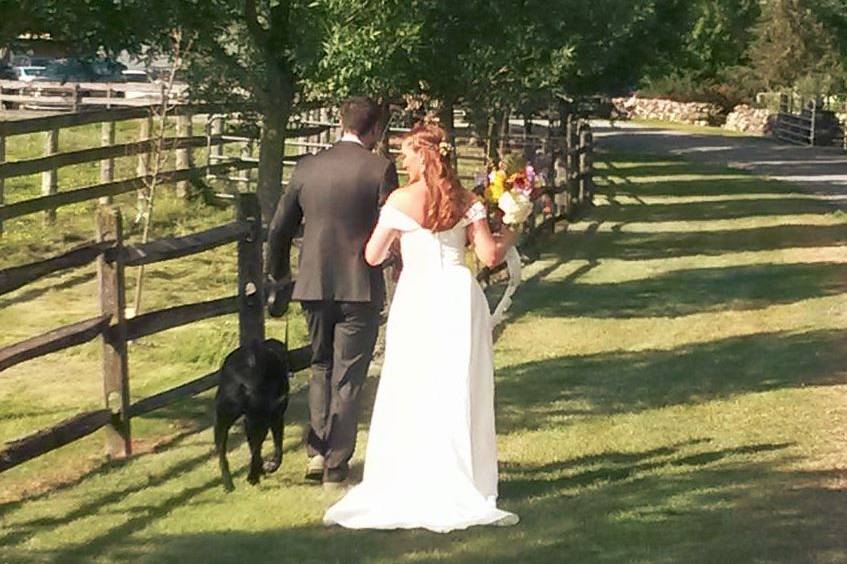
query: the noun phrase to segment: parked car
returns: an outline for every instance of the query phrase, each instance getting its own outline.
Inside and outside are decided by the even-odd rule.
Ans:
[[[127,69],[122,71],[122,75],[125,81],[129,83],[151,83],[152,81],[148,73],[144,70],[133,70]]]
[[[45,79],[52,81],[63,82],[123,82],[124,78],[121,72],[127,68],[122,64],[109,59],[68,58],[57,60],[47,65],[44,74]]]
[[[38,80],[43,80],[46,68],[43,66],[18,66],[20,67],[15,67],[16,79],[22,82],[32,82]]]

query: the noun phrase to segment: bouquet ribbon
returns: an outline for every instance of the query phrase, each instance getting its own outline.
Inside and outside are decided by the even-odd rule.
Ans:
[[[506,253],[505,260],[509,277],[506,289],[502,297],[492,313],[491,322],[492,330],[503,321],[506,312],[512,304],[512,297],[521,282],[521,272],[522,268],[520,256],[515,246]]]

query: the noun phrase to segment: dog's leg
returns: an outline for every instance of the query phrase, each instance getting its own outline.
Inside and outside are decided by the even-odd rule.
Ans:
[[[228,413],[218,411],[216,418],[214,434],[215,445],[218,455],[224,490],[230,492],[234,490],[234,486],[227,458],[227,451],[228,433],[231,426],[237,418]]]
[[[264,471],[267,473],[272,473],[278,470],[281,465],[283,453],[282,447],[284,431],[284,417],[287,401],[275,409],[271,418],[271,432],[274,444],[274,453],[273,458],[264,462]]]
[[[259,483],[260,477],[263,472],[263,466],[261,454],[262,445],[268,433],[268,426],[266,421],[262,422],[258,421],[254,418],[245,417],[244,426],[251,454],[250,470],[248,476],[248,483],[255,485]]]

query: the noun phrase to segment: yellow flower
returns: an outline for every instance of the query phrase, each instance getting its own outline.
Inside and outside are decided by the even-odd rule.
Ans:
[[[490,202],[496,204],[502,195],[506,190],[506,176],[505,172],[499,170],[494,172],[492,179],[485,191],[485,198]]]

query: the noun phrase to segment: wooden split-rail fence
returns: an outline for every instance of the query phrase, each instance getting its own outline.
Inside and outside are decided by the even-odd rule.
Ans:
[[[143,189],[154,181],[150,165],[151,155],[158,150],[153,125],[153,119],[176,119],[176,134],[161,138],[163,151],[175,153],[175,168],[158,172],[155,179],[160,184],[176,184],[178,193],[185,193],[191,180],[197,178],[222,178],[239,181],[243,192],[250,189],[251,171],[258,167],[258,159],[252,156],[258,136],[226,135],[222,129],[227,109],[213,105],[177,105],[169,108],[165,117],[156,116],[150,107],[108,109],[74,113],[64,113],[24,119],[0,121],[0,237],[3,232],[4,221],[43,211],[48,222],[55,220],[57,208],[96,199],[106,204],[115,196]],[[100,147],[60,151],[60,131],[73,126],[100,124],[101,130]],[[85,163],[99,163],[100,175],[98,184],[60,191],[60,168]],[[15,161],[6,161],[10,137],[41,132],[44,136],[43,156]],[[6,204],[5,184],[8,178],[41,173],[41,196]],[[115,158],[138,156],[136,176],[115,181]],[[116,144],[116,123],[129,120],[139,120],[137,140]],[[307,126],[287,131],[293,145],[301,144],[300,139],[322,134],[325,127]],[[194,134],[193,117],[197,115],[207,115],[205,131],[199,135]],[[241,143],[242,148],[238,156],[225,156],[223,146],[230,143]],[[192,156],[194,149],[206,149],[206,164],[196,165]],[[288,157],[282,162],[289,167],[296,163],[296,157]],[[239,171],[240,176],[232,176],[233,171]]]
[[[31,81],[0,80],[0,111],[7,109],[50,110],[66,110],[76,112],[88,108],[142,107],[161,104],[165,99],[178,100],[183,98],[187,91],[187,85],[178,83],[169,87],[163,83],[107,82],[65,82],[38,80]]]
[[[95,263],[99,282],[100,315],[0,348],[0,372],[18,364],[100,338],[102,348],[103,407],[71,417],[52,426],[7,443],[0,453],[0,473],[105,428],[106,451],[113,457],[125,457],[132,453],[131,420],[217,386],[219,375],[214,372],[140,400],[131,401],[127,343],[167,330],[222,315],[239,313],[239,343],[264,338],[263,238],[265,233],[255,193],[236,194],[236,218],[232,222],[189,235],[167,238],[133,246],[124,245],[121,212],[104,200],[96,213],[97,239],[62,254],[32,263],[0,270],[0,295],[10,293],[44,277]],[[149,312],[127,319],[125,269],[197,254],[233,242],[237,243],[238,287],[232,296]],[[585,121],[569,120],[565,128],[564,144],[551,155],[558,163],[545,192],[557,202],[553,209],[537,206],[525,229],[519,245],[524,248],[532,245],[539,235],[555,228],[557,221],[573,217],[590,204],[593,192],[592,167],[594,145],[590,128]],[[90,199],[116,195],[137,188],[142,179],[136,178],[45,196],[0,208],[1,220]],[[67,114],[37,119],[45,121],[0,122],[0,142],[8,135],[32,132],[45,122],[53,128],[103,121],[105,127],[116,120],[138,118],[137,109],[122,109],[106,117],[90,114]],[[0,179],[21,172],[44,172],[65,164],[112,158],[119,154],[110,142],[100,153],[90,149],[27,161],[0,164]],[[309,366],[310,347],[303,347],[290,351],[290,366],[296,372]],[[202,168],[206,173],[233,166],[255,166],[252,161],[229,161],[209,164]],[[502,267],[480,270],[478,280],[488,285]],[[168,173],[171,181],[186,179],[189,172],[182,169]],[[323,134],[327,124],[303,124],[314,129],[300,133]],[[143,147],[128,144],[120,146],[123,152],[132,146],[140,152]],[[191,136],[192,141],[174,145],[180,148],[195,146]]]
[[[122,217],[116,208],[106,205],[99,207],[96,219],[98,237],[96,241],[49,259],[0,271],[0,295],[13,291],[46,276],[95,263],[99,284],[100,315],[71,324],[0,349],[0,372],[20,363],[100,338],[102,345],[103,408],[79,414],[48,428],[8,443],[0,453],[0,472],[105,428],[106,448],[110,456],[121,457],[131,454],[131,419],[214,387],[219,375],[214,372],[143,399],[131,402],[127,343],[173,328],[227,314],[238,313],[240,344],[264,338],[263,263],[262,253],[263,231],[259,206],[255,194],[240,194],[237,203],[237,217],[233,222],[186,236],[166,238],[139,245],[125,246],[122,237]],[[231,296],[149,312],[129,319],[125,316],[126,302],[125,269],[191,255],[233,242],[237,243],[238,279],[237,292]],[[299,370],[307,365],[309,354],[308,347],[290,351],[292,369]]]

